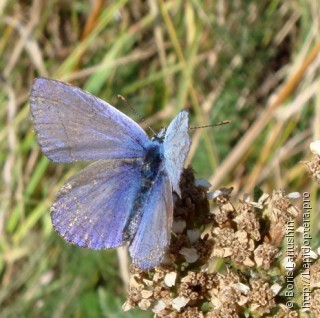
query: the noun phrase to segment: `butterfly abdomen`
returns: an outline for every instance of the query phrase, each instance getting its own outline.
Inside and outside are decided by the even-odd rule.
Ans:
[[[163,145],[157,141],[153,141],[151,145],[147,150],[143,162],[141,172],[141,184],[138,192],[136,197],[134,201],[127,221],[123,231],[124,241],[130,242],[134,237],[143,214],[143,208],[149,196],[153,186],[158,177],[164,172],[164,168]]]

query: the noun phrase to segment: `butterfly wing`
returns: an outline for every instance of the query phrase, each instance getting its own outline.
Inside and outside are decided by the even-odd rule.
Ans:
[[[143,269],[149,269],[159,264],[163,258],[166,250],[170,242],[170,238],[173,216],[173,210],[172,189],[169,178],[164,173],[160,173],[160,175],[154,183],[147,201],[144,206],[143,215],[136,233],[129,250],[134,263]]]
[[[170,124],[166,132],[164,140],[164,150],[165,164],[166,170],[170,179],[174,191],[181,197],[181,193],[179,183],[185,160],[188,154],[190,148],[191,142],[188,132],[188,111],[181,111],[174,119]]]
[[[109,104],[96,97],[91,94],[69,84],[50,79],[39,78],[34,81],[30,95],[30,105],[31,113],[34,123],[37,139],[43,151],[49,159],[58,162],[68,162],[82,160],[117,159],[120,158],[139,158],[143,157],[146,146],[149,142],[148,136],[138,124]]]
[[[51,217],[55,230],[65,239],[69,242],[79,246],[95,249],[110,248],[116,247],[124,244],[123,235],[123,230],[129,216],[132,205],[140,186],[141,170],[141,161],[134,159],[123,159],[121,160],[98,161],[93,163],[72,178],[63,186],[58,195],[56,200],[51,209]]]

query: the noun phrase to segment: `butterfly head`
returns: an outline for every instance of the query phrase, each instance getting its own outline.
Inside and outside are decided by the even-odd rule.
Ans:
[[[167,128],[163,127],[162,127],[159,132],[152,137],[152,141],[159,141],[157,142],[162,143],[164,139],[166,134]]]

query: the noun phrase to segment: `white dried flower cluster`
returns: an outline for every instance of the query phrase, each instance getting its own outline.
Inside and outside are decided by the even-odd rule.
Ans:
[[[289,309],[283,305],[282,295],[278,300],[277,295],[282,294],[285,287],[283,274],[293,261],[296,272],[301,268],[301,247],[295,246],[293,258],[287,259],[281,248],[286,232],[286,222],[293,220],[300,215],[300,211],[289,201],[300,197],[299,193],[293,192],[287,195],[282,191],[274,191],[271,195],[263,194],[255,202],[247,195],[237,204],[232,203],[230,199],[232,188],[223,188],[207,194],[209,184],[201,180],[195,181],[190,171],[182,177],[182,197],[176,200],[171,242],[166,258],[166,264],[147,272],[133,267],[128,299],[122,309],[127,310],[136,307],[154,312],[154,318],[203,318],[244,317],[246,313],[253,317],[296,318],[299,314],[299,309]],[[311,251],[310,257],[314,262],[311,268],[312,311],[316,318],[320,311],[320,272],[319,252]],[[219,273],[212,271],[213,265],[217,259],[225,259],[228,265]],[[212,198],[218,208],[210,213],[207,197]]]

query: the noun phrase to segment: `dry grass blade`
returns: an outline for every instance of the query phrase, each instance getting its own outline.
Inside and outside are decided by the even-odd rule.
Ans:
[[[210,181],[213,187],[217,187],[220,183],[222,179],[235,165],[250,147],[256,138],[269,122],[273,115],[275,111],[291,94],[299,83],[307,69],[317,56],[320,51],[320,42],[319,40],[308,55],[294,75],[288,79],[279,92],[276,97],[268,106],[264,112],[260,115],[256,121],[250,128],[241,140],[228,156],[225,160],[221,165],[215,175],[210,178]]]

